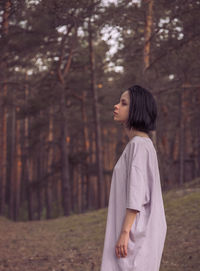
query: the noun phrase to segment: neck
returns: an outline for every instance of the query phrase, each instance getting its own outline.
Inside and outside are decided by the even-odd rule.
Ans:
[[[126,135],[128,136],[129,140],[131,140],[134,136],[138,136],[150,138],[148,134],[144,132],[133,129],[129,130],[128,128],[124,127]]]

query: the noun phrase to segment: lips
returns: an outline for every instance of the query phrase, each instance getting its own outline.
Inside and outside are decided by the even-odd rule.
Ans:
[[[119,114],[118,113],[114,111],[113,113],[115,114]]]

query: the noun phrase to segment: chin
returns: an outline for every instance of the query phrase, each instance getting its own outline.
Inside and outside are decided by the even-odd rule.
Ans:
[[[116,119],[113,120],[121,125],[123,125],[123,121]]]

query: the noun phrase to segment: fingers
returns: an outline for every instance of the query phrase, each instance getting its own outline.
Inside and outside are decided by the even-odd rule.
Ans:
[[[122,252],[121,253],[122,257],[126,257],[127,255],[127,249],[125,245],[124,246],[123,245],[121,250]]]
[[[128,256],[127,255],[127,248],[128,247],[124,246],[124,257]]]
[[[115,249],[117,258],[120,258],[120,247],[115,246],[117,247]]]
[[[116,245],[115,252],[116,250],[116,255],[118,258],[122,257],[126,257],[127,255],[127,249],[125,245],[119,246],[121,245],[117,246]]]

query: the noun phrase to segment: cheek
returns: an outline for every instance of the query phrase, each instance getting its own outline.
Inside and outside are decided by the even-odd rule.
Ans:
[[[123,113],[123,118],[126,119],[128,118],[129,114],[129,108],[128,107],[124,107],[123,110],[122,115]]]
[[[126,114],[128,117],[129,113],[129,107],[127,107],[126,110]]]

